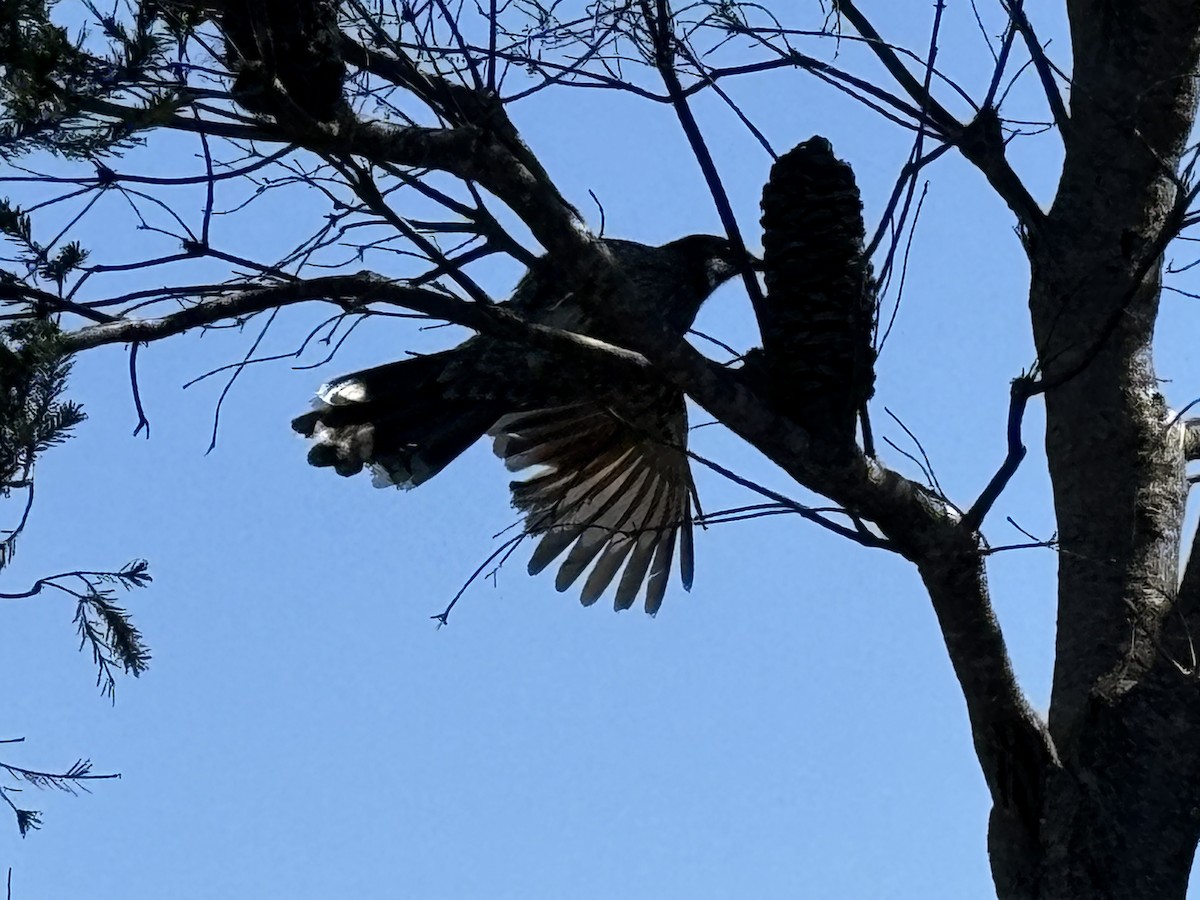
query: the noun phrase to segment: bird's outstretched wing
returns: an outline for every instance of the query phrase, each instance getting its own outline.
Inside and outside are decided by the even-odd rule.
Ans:
[[[652,615],[658,611],[664,596],[675,548],[679,544],[681,581],[690,590],[693,574],[692,501],[695,489],[685,451],[687,433],[686,408],[680,395],[669,417],[635,415],[623,417],[608,408],[590,402],[507,415],[490,428],[495,450],[511,471],[540,468],[528,479],[511,483],[514,505],[525,512],[527,532],[542,536],[529,564],[529,574],[537,574],[570,547],[556,577],[556,589],[564,592],[594,562],[582,589],[581,602],[589,606],[603,594],[624,564],[613,607],[618,610],[630,608],[646,582],[645,611]]]

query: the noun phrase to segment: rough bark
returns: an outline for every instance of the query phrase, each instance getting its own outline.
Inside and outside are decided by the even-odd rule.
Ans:
[[[1069,3],[1074,56],[1069,130],[1064,131],[1066,155],[1057,195],[1042,228],[1027,237],[1032,269],[1030,307],[1046,396],[1046,441],[1060,541],[1057,651],[1049,726],[1062,765],[1049,771],[1038,844],[1021,859],[993,857],[997,884],[1004,897],[1183,897],[1198,832],[1195,727],[1174,702],[1187,676],[1164,660],[1163,624],[1175,605],[1181,527],[1187,490],[1183,441],[1158,388],[1152,357],[1162,251],[1179,223],[1177,170],[1195,115],[1197,54],[1200,49],[1200,6],[1175,0],[1138,4],[1076,0]]]

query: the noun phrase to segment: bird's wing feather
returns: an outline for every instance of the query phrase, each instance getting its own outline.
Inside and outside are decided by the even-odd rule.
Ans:
[[[542,536],[528,567],[534,575],[571,548],[556,577],[557,590],[566,590],[592,565],[580,597],[585,606],[597,601],[624,566],[613,603],[618,610],[631,607],[645,583],[645,609],[654,615],[662,603],[676,546],[680,546],[680,574],[685,587],[690,589],[693,567],[692,538],[692,501],[694,487],[685,451],[687,432],[686,409],[681,395],[674,395],[666,405],[648,396],[640,407],[648,410],[671,408],[669,417],[640,415],[640,409],[622,409],[619,413],[598,403],[587,402],[507,415],[491,428],[495,450],[511,470],[538,469],[529,479],[512,483],[514,505],[526,513],[526,531]]]

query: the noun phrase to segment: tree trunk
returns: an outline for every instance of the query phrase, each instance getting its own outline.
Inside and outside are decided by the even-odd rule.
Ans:
[[[994,813],[990,843],[997,890],[1002,898],[1183,898],[1194,849],[1200,836],[1199,724],[1180,700],[1195,678],[1175,651],[1169,627],[1178,594],[1179,544],[1187,492],[1183,433],[1158,390],[1152,355],[1164,245],[1180,228],[1183,191],[1176,176],[1196,112],[1196,69],[1200,38],[1200,5],[1188,0],[1126,4],[1103,0],[1069,1],[1074,58],[1070,120],[1063,134],[1066,154],[1058,192],[1042,228],[1026,236],[1032,271],[1030,310],[1046,394],[1046,445],[1060,540],[1057,650],[1049,725],[1060,763],[1046,774],[1036,841],[1012,833]]]

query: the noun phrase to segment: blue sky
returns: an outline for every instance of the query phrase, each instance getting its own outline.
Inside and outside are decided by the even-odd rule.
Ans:
[[[973,755],[963,703],[916,573],[901,560],[852,545],[797,519],[772,518],[715,527],[697,535],[697,582],[689,595],[674,584],[657,619],[579,604],[523,570],[527,551],[468,592],[443,630],[430,621],[497,543],[492,536],[513,522],[504,468],[481,443],[434,481],[406,494],[309,468],[288,423],[325,377],[455,340],[450,330],[418,334],[411,323],[371,321],[320,371],[294,372],[286,361],[248,369],[224,405],[217,449],[205,455],[220,379],[180,385],[244,353],[256,331],[186,336],[141,351],[141,385],[153,437],[134,439],[125,350],[107,347],[78,361],[72,391],[91,416],[74,441],[44,457],[35,514],[0,590],[14,590],[49,572],[149,558],[156,582],[128,600],[155,654],[146,676],[119,684],[115,708],[99,697],[89,659],[75,652],[70,607],[51,596],[4,605],[2,736],[28,739],[4,750],[4,760],[32,767],[66,767],[80,755],[124,776],[81,799],[30,792],[25,804],[44,811],[45,827],[24,840],[0,828],[0,866],[13,866],[14,897],[477,898],[990,897],[985,845],[988,798]],[[970,167],[949,155],[933,169],[897,326],[880,361],[875,430],[906,446],[885,405],[922,439],[951,498],[969,503],[1000,461],[1009,382],[1033,361],[1025,309],[1026,267],[1007,211]],[[603,201],[609,235],[654,242],[720,226],[670,110],[607,92],[546,93],[518,105],[511,115],[568,197],[589,211],[589,188]],[[730,90],[781,151],[819,132],[855,167],[872,227],[909,149],[909,136],[799,72],[737,81]],[[1035,706],[1048,701],[1054,618],[1053,554],[1028,551],[994,556],[989,575],[1015,664]],[[750,244],[758,243],[757,201],[771,161],[724,108],[709,101],[697,105]],[[1031,454],[992,516],[988,535],[997,545],[1021,539],[1003,517],[1047,537],[1053,530],[1037,407],[1025,424]],[[217,245],[268,258],[306,209],[265,200],[213,224]],[[991,64],[967,4],[951,4],[941,48],[943,66],[980,94]],[[138,257],[144,239],[117,205],[97,208],[78,233],[100,262]],[[720,428],[694,432],[698,452],[803,501],[812,499]],[[1041,202],[1052,199],[1059,147],[1053,134],[1013,143],[1013,161]],[[729,285],[705,309],[697,326],[742,347],[754,341],[743,291]],[[1177,407],[1200,393],[1200,379],[1183,341],[1163,339],[1158,364]],[[173,138],[120,164],[120,171],[197,172],[195,147]],[[879,8],[879,27],[914,48],[925,45],[931,10],[921,3],[902,18]],[[325,312],[292,308],[269,333],[263,352],[287,351]],[[706,510],[755,502],[738,488],[698,472]],[[1070,62],[1062,20],[1036,22],[1062,64]],[[1185,303],[1166,297],[1163,338],[1192,322]],[[1039,114],[1031,77],[1013,91],[1013,110]],[[510,266],[480,276],[501,297],[518,275]],[[838,63],[873,73],[869,60],[846,44]],[[194,223],[201,201],[182,192],[178,208]],[[913,465],[882,447],[886,461],[915,476]]]

